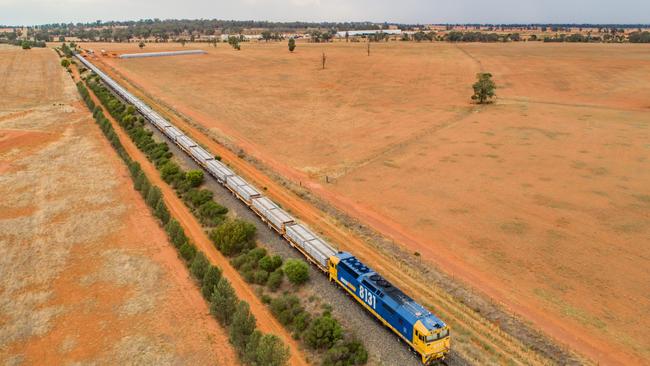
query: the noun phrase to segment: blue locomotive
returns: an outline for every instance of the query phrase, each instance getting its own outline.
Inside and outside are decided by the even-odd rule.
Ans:
[[[449,327],[442,321],[364,264],[351,254],[344,252],[340,252],[328,259],[329,265],[328,269],[330,281],[334,281],[349,293],[371,313],[408,344],[415,351],[420,355],[424,364],[430,364],[438,360],[443,360],[450,351],[450,334]]]

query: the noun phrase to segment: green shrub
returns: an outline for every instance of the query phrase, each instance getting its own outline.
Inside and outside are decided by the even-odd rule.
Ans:
[[[204,179],[204,174],[202,170],[191,170],[186,173],[186,177],[185,178],[188,183],[190,187],[197,187],[201,185]]]
[[[280,267],[270,274],[267,283],[268,288],[272,291],[276,291],[281,285],[283,281],[284,276],[284,272]]]
[[[309,325],[311,321],[311,316],[308,312],[304,311],[302,311],[295,316],[293,322],[293,327],[294,331],[299,332],[301,332],[305,330]]]
[[[204,253],[200,251],[198,251],[193,259],[190,267],[190,271],[194,277],[202,283],[204,277],[207,271],[210,267],[210,264]]]
[[[192,207],[196,208],[212,200],[213,198],[213,192],[205,189],[199,189],[193,188],[189,189],[183,197],[185,201],[191,205]]]
[[[237,255],[246,249],[251,249],[255,247],[254,237],[255,239],[256,228],[253,224],[238,219],[226,221],[218,227],[211,231],[210,236],[215,245],[224,255],[231,256]]]
[[[186,260],[184,261],[191,262],[196,254],[196,248],[188,242],[186,242],[180,247],[180,251],[181,257]]]
[[[184,173],[177,175],[172,183],[171,183],[173,187],[181,197],[183,195],[187,192],[192,188],[189,183],[185,178],[185,173]]]
[[[250,365],[258,365],[257,360],[257,350],[261,339],[263,335],[259,330],[256,330],[250,335],[248,343],[243,355],[243,363]]]
[[[169,222],[170,216],[169,212],[163,200],[161,199],[160,198],[154,212],[155,216],[159,218],[161,221],[163,225],[165,225]]]
[[[144,186],[147,182],[148,181],[144,172],[140,171],[134,182],[134,188],[137,190],[142,192]]]
[[[70,65],[70,60],[66,59],[62,59],[64,60],[61,60],[61,66],[65,67],[63,68],[68,68]]]
[[[247,355],[250,349],[255,351],[255,365],[274,366],[278,366],[285,365],[289,359],[289,349],[276,335],[270,334],[266,334],[259,337],[255,336],[251,336],[250,344],[254,342],[254,347],[247,347]]]
[[[342,328],[336,319],[332,318],[328,313],[313,320],[307,329],[304,334],[304,339],[308,346],[314,349],[327,349],[332,348],[335,343],[342,338],[343,334]]]
[[[133,179],[137,178],[138,175],[141,171],[141,167],[139,163],[135,161],[132,161],[128,166],[130,172]]]
[[[185,235],[184,231],[178,222],[174,219],[170,219],[166,226],[165,224],[165,229],[171,239],[173,244],[178,248],[179,248],[188,241]]]
[[[253,282],[260,285],[265,285],[267,281],[269,276],[269,272],[266,271],[261,269],[259,269],[254,272],[254,280]]]
[[[181,179],[182,173],[180,167],[176,163],[172,161],[168,161],[167,163],[163,164],[160,168],[161,178],[167,183],[171,183],[177,179]]]
[[[231,264],[237,269],[240,270],[243,265],[249,263],[249,258],[246,253],[244,253],[239,255],[231,260]]]
[[[250,311],[249,304],[241,300],[237,306],[237,310],[233,313],[232,321],[229,328],[229,338],[234,347],[242,353],[246,351],[245,350],[250,338],[254,331],[256,326],[256,320],[254,316]]]
[[[251,257],[244,255],[244,257],[246,260],[246,262],[241,265],[240,270],[240,271],[245,272],[252,272],[255,270],[255,266],[253,262],[251,261]]]
[[[260,259],[258,263],[260,268],[268,272],[272,272],[282,266],[282,259],[279,255],[271,256],[267,255]]]
[[[152,186],[149,190],[146,197],[146,203],[151,207],[155,209],[157,206],[162,197],[162,193],[158,187]]]
[[[256,330],[251,335],[247,346],[243,356],[243,360],[245,364],[262,366],[277,366],[286,365],[289,359],[289,348],[283,344],[281,340],[277,336],[270,334],[264,335],[260,332]]]
[[[222,272],[220,268],[211,265],[207,270],[203,278],[201,291],[204,298],[209,299],[211,298],[213,292],[215,287],[219,282],[222,276]]]
[[[265,256],[267,255],[267,251],[265,248],[261,247],[256,247],[258,248],[254,248],[247,253],[247,255],[250,259],[251,263],[253,263],[254,267],[257,268],[259,260]]]
[[[294,327],[294,321],[297,316],[305,312],[297,296],[291,295],[283,295],[271,300],[270,307],[271,311],[278,320],[284,325],[293,329]]]
[[[210,305],[211,312],[222,325],[229,325],[236,310],[238,302],[235,292],[230,283],[226,278],[222,277],[213,291],[211,298],[211,307]]]
[[[224,216],[229,210],[213,201],[208,201],[201,205],[198,210],[200,220],[203,225],[210,226],[216,226],[224,221]]]
[[[255,281],[255,270],[253,270],[249,264],[243,265],[240,271],[240,272],[244,280],[249,283],[254,283]]]
[[[165,230],[169,236],[169,237],[173,238],[179,230],[183,230],[183,229],[176,219],[170,219],[168,223],[165,226]]]
[[[151,187],[151,185],[148,179],[147,178],[144,174],[141,174],[142,179],[140,187],[140,190],[142,197],[146,198]]]
[[[334,346],[327,351],[324,357],[322,365],[325,366],[345,366],[362,365],[366,363],[368,359],[368,354],[363,344],[357,340],[344,341],[346,342],[341,341],[337,342]]]
[[[284,265],[284,271],[288,279],[291,283],[295,285],[299,285],[304,283],[309,280],[309,271],[308,264],[304,261],[300,259],[288,259]]]

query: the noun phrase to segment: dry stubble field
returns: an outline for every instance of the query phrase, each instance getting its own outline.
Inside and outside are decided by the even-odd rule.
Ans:
[[[290,179],[298,180],[341,208],[367,222],[448,273],[467,282],[517,312],[548,333],[595,360],[607,363],[648,363],[650,359],[650,329],[643,317],[650,312],[650,137],[650,50],[647,46],[592,44],[423,44],[405,43],[373,44],[369,58],[363,44],[299,44],[295,54],[288,54],[285,44],[245,44],[239,53],[222,44],[215,48],[193,44],[209,51],[209,55],[124,60],[101,58],[136,85],[227,139]],[[478,71],[492,72],[499,87],[497,104],[484,107],[470,105],[471,85]],[[136,45],[89,45],[90,48],[133,52]],[[181,49],[179,45],[150,45],[144,50]],[[327,69],[319,70],[322,51],[327,53]]]
[[[91,115],[79,99],[74,83],[59,64],[58,56],[51,49],[35,49],[24,51],[17,47],[0,46],[0,207],[0,363],[4,365],[103,364],[232,364],[238,362],[224,332],[210,316],[206,305],[185,267],[139,195],[132,187],[128,171],[94,123]]]

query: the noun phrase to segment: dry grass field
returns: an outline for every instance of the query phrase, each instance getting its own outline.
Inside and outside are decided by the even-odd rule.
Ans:
[[[91,115],[79,99],[75,85],[60,65],[58,56],[50,49],[35,49],[24,51],[17,47],[0,46],[0,344],[0,365],[112,364],[145,364],[168,365],[191,364],[237,364],[237,359],[228,343],[226,334],[209,315],[207,306],[192,281],[185,267],[139,195],[132,187],[128,171],[94,123]]]
[[[204,48],[209,55],[125,60],[99,57],[137,86],[223,137],[293,181],[299,181],[332,203],[394,239],[433,264],[489,295],[548,333],[595,360],[607,363],[650,363],[650,328],[644,318],[650,311],[650,91],[650,50],[647,46],[595,44],[424,44],[397,43],[373,44],[368,57],[365,44],[299,44],[295,53],[290,55],[285,44],[244,44],[239,53],[226,46],[188,45],[185,49]],[[491,71],[498,86],[498,103],[487,106],[470,105],[471,85],[478,71]],[[89,48],[134,52],[138,46],[95,44]],[[178,45],[147,45],[145,51],[183,48]],[[321,52],[327,55],[326,70],[320,70]]]

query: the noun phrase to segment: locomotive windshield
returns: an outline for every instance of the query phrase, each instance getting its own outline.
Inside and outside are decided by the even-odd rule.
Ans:
[[[444,329],[438,333],[436,333],[429,335],[426,336],[426,342],[429,343],[430,343],[437,340],[442,339],[448,336],[449,336],[449,331],[448,329]]]

